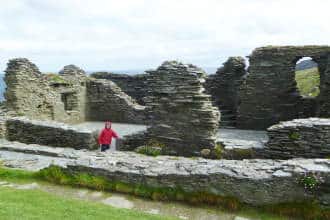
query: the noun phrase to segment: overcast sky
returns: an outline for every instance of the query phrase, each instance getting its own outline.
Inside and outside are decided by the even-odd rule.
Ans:
[[[37,64],[41,71],[58,71],[66,64],[75,64],[86,70],[115,70],[144,69],[155,68],[164,61],[174,59],[204,67],[218,67],[230,56],[248,56],[255,47],[272,45],[330,44],[330,1],[325,0],[187,0],[0,0],[0,71],[5,69],[8,59],[16,57],[25,57]]]

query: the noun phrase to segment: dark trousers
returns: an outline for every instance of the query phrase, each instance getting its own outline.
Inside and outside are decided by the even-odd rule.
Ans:
[[[110,149],[110,145],[108,144],[102,144],[101,147],[101,151],[103,152],[109,149]]]

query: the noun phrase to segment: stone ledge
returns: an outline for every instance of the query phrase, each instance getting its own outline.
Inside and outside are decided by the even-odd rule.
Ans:
[[[232,196],[239,199],[243,202],[252,205],[274,204],[285,202],[295,202],[316,199],[326,206],[330,205],[330,159],[302,159],[280,160],[259,159],[247,160],[210,160],[199,158],[194,159],[189,158],[166,156],[150,157],[130,152],[102,152],[68,149],[61,149],[51,152],[59,157],[38,155],[31,152],[35,149],[47,151],[47,149],[41,146],[25,145],[29,153],[9,152],[8,145],[16,145],[12,141],[6,144],[0,143],[0,159],[7,166],[32,170],[38,170],[53,164],[60,166],[72,172],[85,172],[105,177],[110,181],[118,181],[130,184],[141,184],[151,187],[177,187],[189,192],[205,192],[223,196]],[[323,180],[314,192],[306,190],[299,180],[309,173],[316,173]]]

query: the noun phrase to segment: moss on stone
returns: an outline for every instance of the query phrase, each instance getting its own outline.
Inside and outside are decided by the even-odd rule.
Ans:
[[[165,145],[164,144],[160,142],[155,139],[152,139],[148,141],[146,145],[141,146],[135,149],[135,152],[142,154],[148,155],[151,156],[157,156],[163,154],[163,150],[165,147]]]
[[[298,140],[300,138],[300,134],[297,132],[292,132],[288,135],[291,140]]]
[[[217,159],[221,159],[222,157],[223,152],[224,148],[223,144],[219,143],[216,143],[215,147],[214,148],[214,154]]]
[[[251,148],[242,149],[240,148],[235,148],[231,150],[229,150],[231,151],[227,153],[229,154],[231,159],[250,159],[255,157],[255,151]]]
[[[117,182],[115,185],[115,191],[123,193],[133,193],[135,191],[133,186],[129,184],[120,182]]]
[[[70,83],[58,74],[50,73],[46,75],[46,78],[49,82],[54,83],[61,84],[65,84]]]
[[[135,152],[142,154],[144,154],[150,156],[157,156],[162,154],[162,149],[158,147],[149,146],[147,145],[143,145],[145,146],[141,146],[135,149]]]

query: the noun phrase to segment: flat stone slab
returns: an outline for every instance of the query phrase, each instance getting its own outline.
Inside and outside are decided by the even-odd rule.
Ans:
[[[298,201],[315,198],[325,205],[329,205],[330,191],[330,159],[301,159],[279,160],[262,159],[240,160],[212,160],[200,158],[189,158],[166,156],[151,157],[131,152],[102,152],[82,150],[76,150],[68,148],[52,151],[53,156],[39,155],[35,153],[45,152],[50,149],[44,146],[26,145],[23,149],[21,144],[2,141],[0,145],[0,159],[6,166],[30,170],[38,170],[54,164],[72,171],[87,172],[96,175],[103,176],[111,181],[119,181],[132,184],[141,184],[152,187],[179,187],[188,192],[207,192],[218,195],[227,196],[233,196],[248,204],[257,205],[283,202]],[[303,185],[299,184],[299,179],[310,173],[316,173],[321,180],[316,194],[308,192]]]
[[[330,119],[324,118],[306,118],[302,119],[296,119],[289,121],[283,121],[279,123],[268,128],[267,130],[271,131],[272,130],[283,129],[305,127],[330,127]]]

